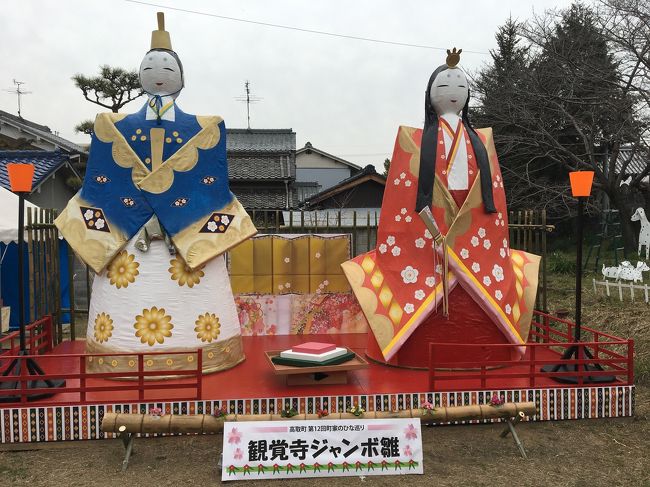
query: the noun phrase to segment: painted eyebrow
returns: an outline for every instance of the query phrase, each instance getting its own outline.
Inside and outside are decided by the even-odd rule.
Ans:
[[[463,85],[458,85],[458,87],[463,87],[463,88],[467,86]]]
[[[174,70],[172,68],[166,67],[162,69],[167,70],[174,72]]]
[[[144,70],[142,71],[146,70],[149,70],[153,68],[149,67],[146,67],[142,69]]]
[[[437,87],[447,87],[450,85],[446,84],[439,84],[441,85],[437,85]]]

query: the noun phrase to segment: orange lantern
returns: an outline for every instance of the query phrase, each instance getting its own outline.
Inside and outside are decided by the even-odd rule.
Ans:
[[[9,177],[12,192],[24,192],[29,193],[32,189],[32,184],[34,172],[34,165],[29,163],[9,163],[7,166],[7,170]]]
[[[573,197],[586,197],[590,196],[593,179],[594,175],[594,171],[573,171],[569,173],[572,192]]]

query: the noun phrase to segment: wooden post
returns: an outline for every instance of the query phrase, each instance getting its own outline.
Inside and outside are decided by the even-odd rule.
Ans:
[[[353,257],[355,257],[358,255],[357,248],[357,212],[355,209],[353,212],[353,230],[352,234],[353,242]]]
[[[632,282],[629,283],[630,289],[631,300],[634,301],[635,298],[634,293],[634,287]]]
[[[368,209],[367,214],[366,231],[367,241],[366,246],[368,251],[372,250],[371,249],[370,224],[370,212]]]
[[[144,400],[144,354],[138,354],[138,385],[139,387],[138,392],[139,400],[142,401]]]
[[[35,284],[34,255],[33,222],[32,208],[28,208],[27,211],[27,228],[26,226],[28,241],[28,261],[29,283],[29,316],[28,321],[31,322],[35,319]]]
[[[628,361],[627,366],[628,385],[634,385],[634,340],[630,339],[628,340],[627,361]]]
[[[45,220],[45,209],[41,208],[39,212],[38,233],[39,261],[39,269],[40,273],[39,286],[39,310],[36,319],[42,317],[46,312],[46,262],[45,231],[43,224]],[[58,330],[57,329],[58,342],[60,344],[61,338],[58,334]]]
[[[530,389],[535,387],[537,369],[536,371],[536,351],[537,347],[535,345],[527,347],[530,351],[529,377],[530,381]]]
[[[501,438],[505,438],[510,432],[517,446],[522,457],[526,460],[527,455],[523,446],[517,434],[515,429],[515,425],[525,417],[524,413],[520,412],[513,420],[509,419],[506,420],[507,424],[507,427],[500,435]]]
[[[542,256],[542,290],[543,294],[542,301],[543,311],[548,314],[547,291],[547,229],[546,210],[543,208],[541,218],[542,216],[542,250],[541,254]]]
[[[135,434],[126,432],[126,426],[120,426],[119,431],[119,436],[124,446],[125,450],[125,456],[122,463],[122,472],[125,472],[128,467],[129,460],[132,453]]]
[[[197,373],[196,377],[197,383],[197,395],[196,399],[201,401],[202,393],[202,375],[203,355],[202,350],[198,348],[197,353]]]
[[[70,324],[71,330],[74,330],[76,325],[76,318],[75,291],[74,268],[74,263],[75,255],[70,246],[66,243],[68,262],[68,280],[69,298],[70,320]]]

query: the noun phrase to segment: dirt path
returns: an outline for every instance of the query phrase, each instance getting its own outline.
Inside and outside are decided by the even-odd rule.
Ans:
[[[635,486],[650,485],[650,440],[650,388],[637,387],[637,414],[635,418],[532,423],[519,425],[518,431],[529,455],[529,460],[521,459],[512,440],[498,438],[502,425],[479,425],[423,428],[425,459],[423,476],[322,479],[306,479],[279,482],[275,485],[313,486],[322,485],[358,485],[362,482],[369,485],[456,486],[587,486]],[[173,437],[136,440],[134,456],[126,473],[120,471],[123,449],[119,440],[103,440],[49,444],[17,446],[0,446],[0,485],[61,486],[115,485],[142,486],[194,486],[213,485],[221,481],[216,459],[221,447],[222,435],[210,436]],[[245,485],[262,485],[262,481],[248,481]]]

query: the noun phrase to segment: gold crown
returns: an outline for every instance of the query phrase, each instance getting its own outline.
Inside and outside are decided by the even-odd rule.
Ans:
[[[151,44],[151,49],[163,49],[173,51],[169,32],[165,31],[164,12],[157,12],[158,30],[152,31]]]
[[[460,60],[460,55],[462,52],[462,48],[457,51],[455,47],[450,51],[448,48],[447,53],[446,64],[449,68],[453,68],[456,67]]]

